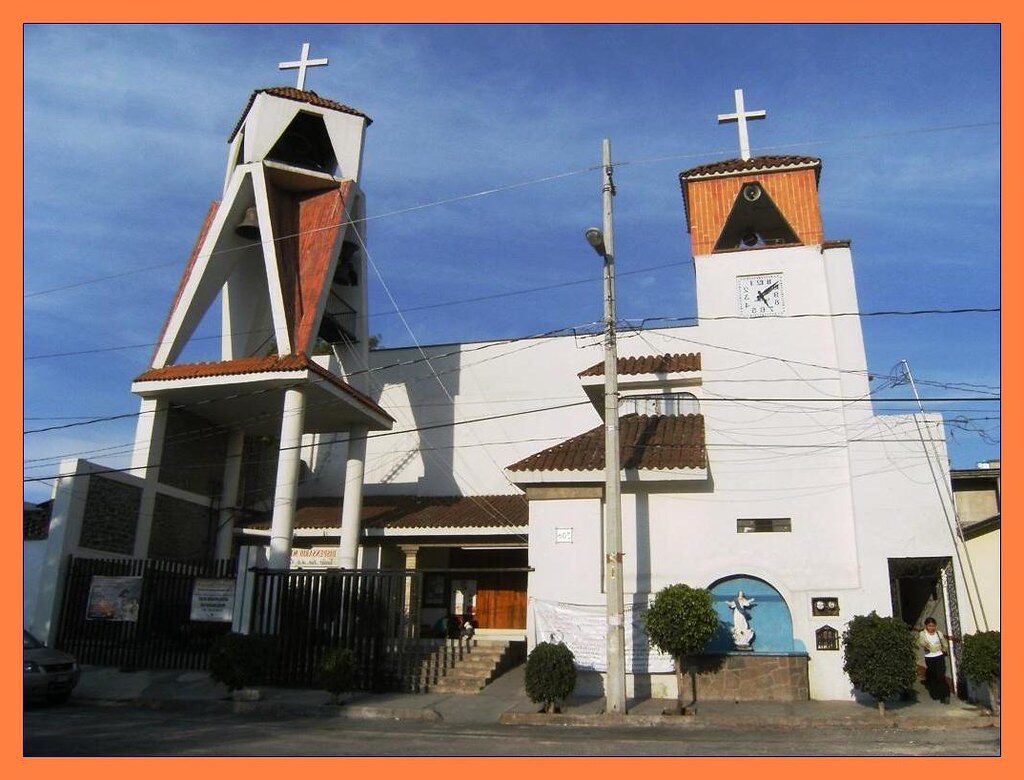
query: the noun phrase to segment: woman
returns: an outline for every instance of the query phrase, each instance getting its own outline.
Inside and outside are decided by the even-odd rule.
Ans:
[[[924,621],[924,629],[918,635],[918,647],[923,650],[926,667],[925,685],[932,699],[940,701],[944,704],[948,704],[950,695],[949,687],[946,681],[946,669],[945,656],[948,652],[949,646],[945,637],[937,631],[937,626],[935,618],[929,617]]]

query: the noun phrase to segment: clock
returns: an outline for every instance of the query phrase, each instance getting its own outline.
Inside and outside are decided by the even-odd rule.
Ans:
[[[783,315],[785,311],[785,302],[782,273],[766,273],[762,274],[737,277],[737,297],[739,314],[744,317],[759,317]]]

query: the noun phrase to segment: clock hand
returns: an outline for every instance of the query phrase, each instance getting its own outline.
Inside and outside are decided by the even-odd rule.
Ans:
[[[779,282],[777,281],[771,285],[761,292],[758,297],[762,297],[767,295],[770,292],[779,286]]]

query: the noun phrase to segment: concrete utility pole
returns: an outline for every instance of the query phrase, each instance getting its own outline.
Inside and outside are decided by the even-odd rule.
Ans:
[[[612,174],[610,139],[603,139],[603,232],[591,227],[586,232],[587,240],[604,259],[605,378],[605,560],[604,564],[607,623],[606,713],[624,714],[626,710],[625,688],[624,600],[623,595],[620,466],[617,365],[613,219],[612,201],[615,191]]]

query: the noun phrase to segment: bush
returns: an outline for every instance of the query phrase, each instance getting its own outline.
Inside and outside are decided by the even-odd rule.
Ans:
[[[916,638],[905,623],[895,618],[881,617],[874,611],[867,615],[854,616],[843,635],[844,669],[855,688],[872,696],[877,701],[880,714],[885,714],[885,700],[900,695],[913,688],[916,678]]]
[[[217,638],[211,646],[210,657],[210,673],[213,680],[225,684],[230,691],[251,687],[264,682],[270,669],[274,655],[274,644],[272,638],[255,635],[246,635],[230,633]]]
[[[559,703],[570,695],[576,684],[576,672],[573,653],[562,643],[555,644],[542,641],[534,647],[527,659],[525,670],[525,687],[527,694],[533,702],[543,702],[545,712],[557,711]]]
[[[991,706],[994,712],[998,713],[999,706],[998,682],[1001,675],[1000,660],[1000,649],[1001,639],[999,631],[987,631],[965,636],[963,642],[962,671],[970,681],[988,686]]]
[[[356,657],[352,650],[345,648],[334,648],[327,651],[322,658],[319,666],[320,680],[324,689],[332,695],[332,699],[336,701],[341,693],[352,690],[355,684],[357,667]]]
[[[719,629],[720,622],[709,591],[705,589],[692,588],[684,584],[675,584],[667,587],[658,592],[651,606],[643,615],[643,624],[652,645],[661,652],[671,655],[675,661],[677,688],[677,713],[683,713],[683,691],[687,657],[701,653],[708,642]]]

